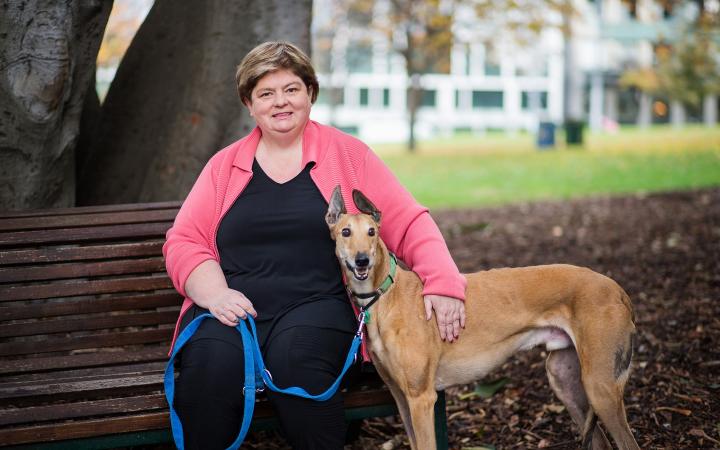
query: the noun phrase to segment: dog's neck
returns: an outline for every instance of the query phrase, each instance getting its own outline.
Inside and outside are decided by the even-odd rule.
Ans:
[[[378,240],[375,251],[375,262],[367,279],[361,281],[356,279],[351,273],[347,275],[348,281],[348,285],[351,291],[356,294],[369,294],[376,291],[382,284],[387,277],[390,271],[390,256],[387,248],[381,240]],[[362,299],[356,297],[354,300],[358,305],[362,307],[368,304],[373,298]]]

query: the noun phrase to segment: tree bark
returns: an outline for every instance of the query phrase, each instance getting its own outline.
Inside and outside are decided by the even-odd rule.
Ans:
[[[0,4],[0,210],[72,206],[75,199],[75,147],[79,133],[79,123],[85,97],[94,78],[95,61],[112,5],[112,1],[92,0],[61,2],[50,0],[30,0],[21,2],[4,0]]]
[[[237,97],[234,77],[236,67],[244,55],[257,44],[269,40],[288,40],[309,52],[312,0],[276,0],[226,1],[184,2],[157,0],[135,37],[118,70],[102,108],[102,118],[87,153],[88,157],[80,172],[78,198],[80,204],[97,204],[175,200],[184,198],[207,160],[218,150],[248,133],[254,124]]]

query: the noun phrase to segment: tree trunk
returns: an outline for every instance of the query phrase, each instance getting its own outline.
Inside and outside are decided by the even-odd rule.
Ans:
[[[156,0],[120,65],[102,108],[102,117],[79,177],[79,204],[97,204],[175,200],[184,198],[207,160],[218,150],[249,132],[254,125],[237,96],[234,77],[236,67],[244,55],[257,44],[269,40],[289,40],[309,52],[312,0],[258,0],[229,2],[221,0],[206,1],[201,3]]]
[[[708,127],[712,127],[716,126],[718,118],[718,96],[714,94],[709,94],[704,97],[703,102],[703,123]]]
[[[420,74],[412,74],[410,77],[410,84],[408,104],[409,133],[408,142],[408,149],[410,153],[414,153],[417,146],[416,142],[415,129],[417,118],[417,112],[420,106],[421,89],[420,82]]]
[[[643,128],[648,128],[652,123],[652,99],[649,94],[644,92],[640,92],[639,102],[639,106],[637,119],[637,123],[638,127]]]
[[[686,112],[685,107],[680,101],[674,100],[670,104],[670,120],[673,128],[681,128],[685,125],[686,121]]]
[[[3,1],[0,5],[0,105],[0,210],[72,206],[75,198],[75,146],[79,136],[80,119],[85,97],[94,78],[95,61],[112,5],[112,1],[94,0],[63,2],[49,0],[30,0],[22,2]]]

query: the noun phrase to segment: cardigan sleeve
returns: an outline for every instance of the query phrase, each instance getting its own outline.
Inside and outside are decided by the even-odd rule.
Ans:
[[[466,279],[459,271],[450,254],[441,232],[430,215],[428,209],[419,204],[407,190],[403,187],[385,164],[368,148],[362,174],[360,178],[361,191],[375,204],[382,214],[380,229],[381,236],[386,245],[419,276],[423,283],[423,295],[442,295],[464,300],[465,296]]]
[[[166,232],[166,241],[163,248],[167,272],[178,292],[186,298],[185,283],[190,274],[198,265],[207,260],[217,260],[214,249],[212,226],[215,209],[216,189],[213,171],[213,159],[211,159],[202,171],[180,209],[172,227]]]

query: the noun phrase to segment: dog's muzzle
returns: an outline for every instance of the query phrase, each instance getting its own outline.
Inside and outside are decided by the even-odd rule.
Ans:
[[[366,261],[364,266],[357,265],[353,266],[348,260],[345,260],[345,264],[348,270],[353,273],[353,275],[357,280],[362,281],[366,280],[369,275],[369,260]]]

